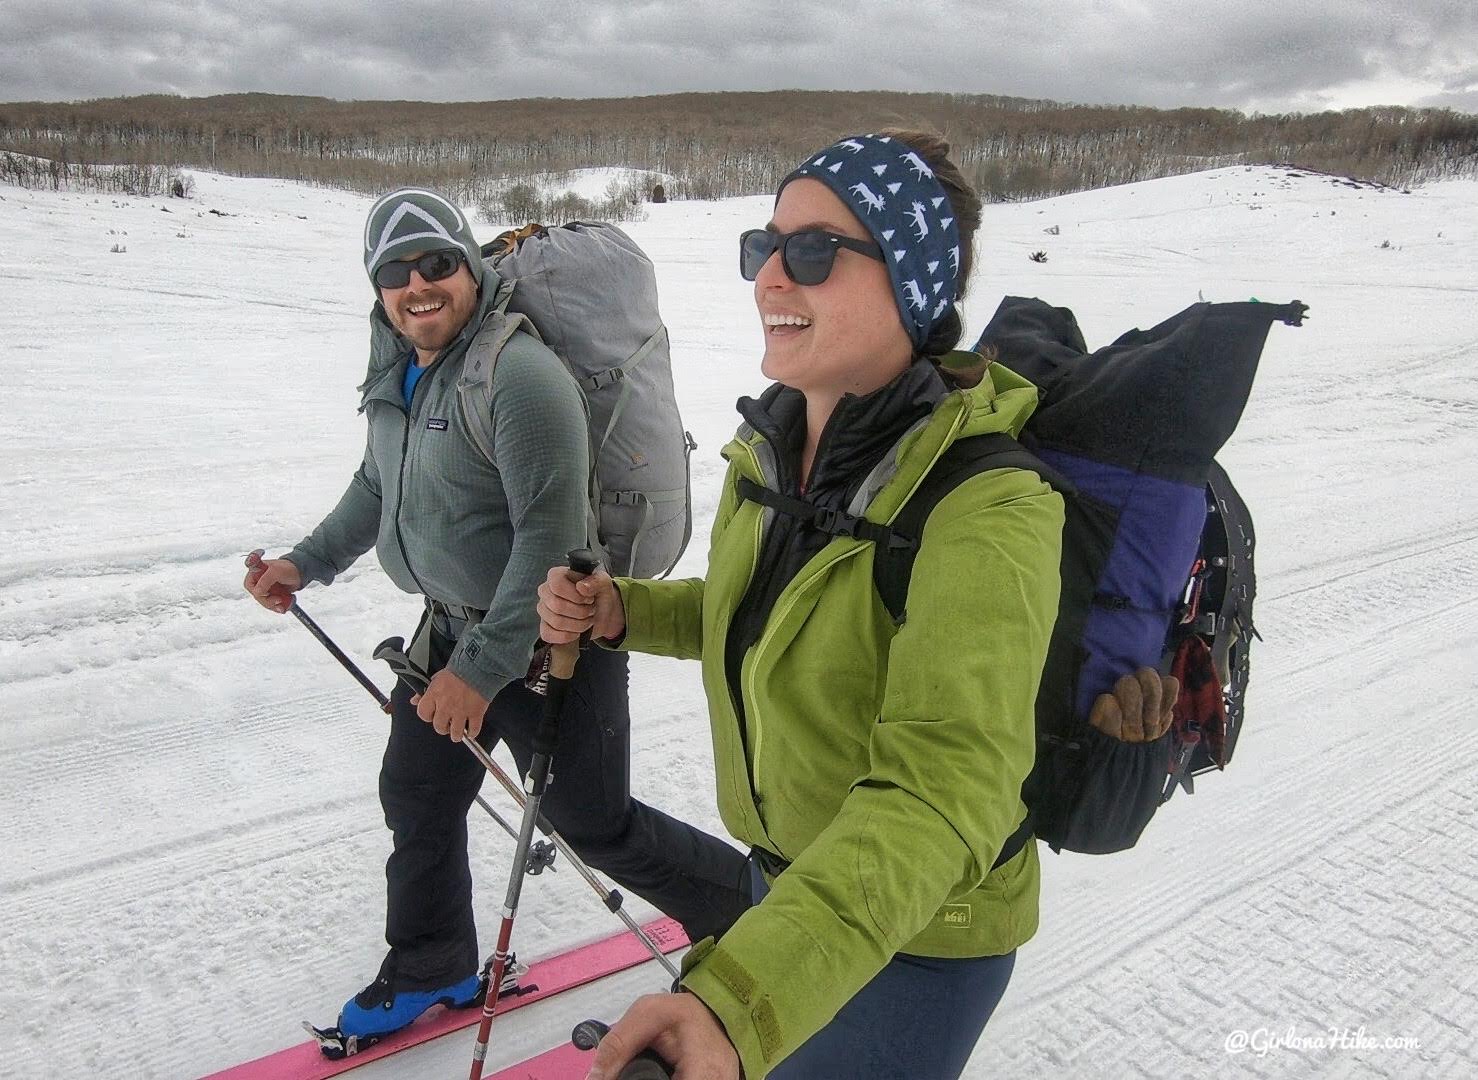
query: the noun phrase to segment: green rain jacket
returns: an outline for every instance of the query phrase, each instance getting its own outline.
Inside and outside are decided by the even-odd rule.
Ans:
[[[723,452],[730,464],[713,530],[707,578],[675,581],[618,580],[628,622],[622,649],[701,660],[713,734],[718,808],[732,836],[790,862],[765,899],[692,964],[682,982],[720,1018],[750,1080],[757,1080],[828,1022],[897,952],[936,957],[972,957],[1010,953],[1037,930],[1039,869],[1034,843],[996,871],[991,868],[1004,842],[1026,816],[1019,792],[1034,758],[1034,701],[1058,604],[1063,500],[1033,473],[1005,468],[971,477],[943,499],[928,518],[912,575],[906,620],[895,626],[874,589],[872,543],[843,536],[829,541],[786,586],[740,668],[743,714],[735,707],[725,666],[725,635],[755,569],[768,511],[736,493],[739,477],[774,487],[776,470],[770,445],[746,424]],[[950,393],[886,455],[859,493],[868,520],[888,524],[948,446],[959,437],[1020,429],[1037,404],[1036,388],[997,364],[979,386]]]

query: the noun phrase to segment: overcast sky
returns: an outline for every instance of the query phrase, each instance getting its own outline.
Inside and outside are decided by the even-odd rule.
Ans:
[[[0,0],[0,101],[57,100],[162,92],[190,95],[259,91],[352,99],[481,100],[535,96],[616,96],[684,91],[800,88],[983,92],[1085,103],[1220,106],[1262,111],[1311,111],[1376,104],[1437,105],[1478,113],[1478,0],[846,0],[687,0],[400,0]]]

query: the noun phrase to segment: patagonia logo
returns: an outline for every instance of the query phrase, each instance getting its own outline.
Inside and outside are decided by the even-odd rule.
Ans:
[[[444,431],[448,430],[448,420],[435,417],[428,419],[426,426],[427,430]]]
[[[942,918],[946,926],[961,928],[967,928],[971,926],[972,920],[972,907],[968,904],[953,904],[945,906],[942,910]]]

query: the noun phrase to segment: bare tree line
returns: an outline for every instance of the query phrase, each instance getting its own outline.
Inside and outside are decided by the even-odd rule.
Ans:
[[[644,217],[642,205],[662,183],[658,175],[637,173],[611,179],[602,198],[588,199],[568,190],[551,190],[559,185],[553,181],[547,188],[542,178],[536,183],[516,181],[499,193],[482,199],[478,205],[485,218],[491,221],[518,222],[537,222],[552,226],[580,220],[614,222],[632,221]]]
[[[769,192],[800,155],[841,134],[861,128],[913,126],[946,132],[967,175],[990,200],[1040,197],[1241,163],[1282,163],[1403,187],[1442,177],[1478,174],[1478,116],[1445,110],[1376,108],[1325,113],[1248,116],[1229,110],[1086,106],[981,95],[796,92],[695,94],[616,99],[534,99],[484,103],[356,102],[257,94],[193,98],[152,96],[69,103],[0,104],[0,149],[53,160],[61,166],[115,164],[164,168],[197,167],[238,175],[281,177],[373,193],[408,182],[436,186],[469,203],[495,198],[518,178],[588,167],[620,165],[668,176],[667,194],[677,198],[712,198]]]
[[[194,181],[173,167],[149,163],[102,165],[67,162],[0,150],[0,181],[28,188],[48,188],[54,190],[73,190],[142,196],[167,195],[187,196],[194,191]]]

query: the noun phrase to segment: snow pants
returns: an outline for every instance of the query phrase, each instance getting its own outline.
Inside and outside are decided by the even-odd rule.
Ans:
[[[768,1074],[769,1080],[923,1080],[952,1080],[962,1073],[981,1034],[1009,984],[1016,953],[963,959],[923,957],[900,953],[842,1008],[835,1018]],[[751,885],[756,903],[769,891],[757,866],[752,867]]]
[[[725,930],[750,904],[746,856],[723,841],[629,797],[629,715],[626,655],[593,648],[583,651],[567,699],[548,787],[540,810],[583,861],[682,923],[693,941]],[[480,968],[467,849],[467,815],[487,773],[472,754],[419,719],[409,701],[413,691],[401,680],[392,694],[392,723],[379,780],[380,800],[395,845],[386,865],[387,889],[386,939],[393,953],[396,990],[437,988],[464,978]],[[479,742],[489,749],[500,739],[508,746],[522,775],[528,769],[545,698],[514,682],[490,703]],[[455,642],[432,630],[430,672],[442,669]],[[496,867],[497,901],[501,903],[507,867]],[[517,823],[518,808],[510,804],[507,818]]]

